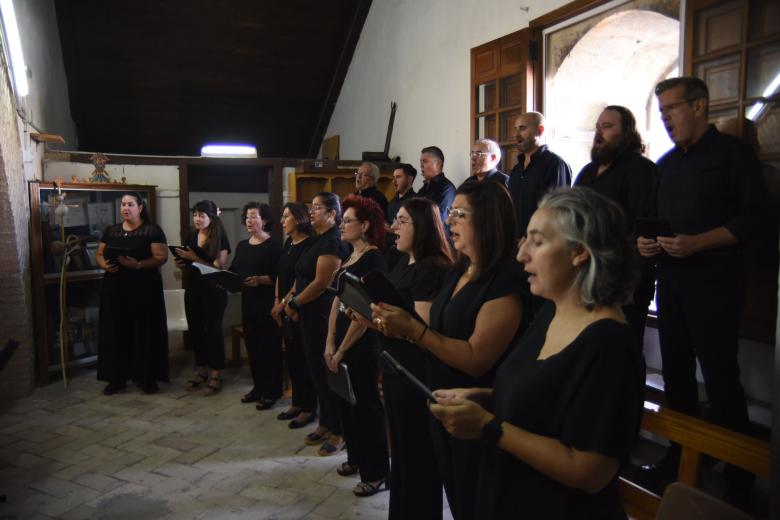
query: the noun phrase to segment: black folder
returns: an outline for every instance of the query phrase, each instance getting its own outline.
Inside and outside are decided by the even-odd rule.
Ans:
[[[665,237],[674,237],[675,235],[670,226],[669,222],[661,219],[647,218],[635,218],[635,232],[637,236],[655,240],[658,236]]]
[[[342,303],[367,319],[371,319],[371,313],[370,304],[382,302],[401,308],[417,317],[413,309],[407,303],[389,279],[381,271],[372,271],[360,278],[347,271],[342,271],[337,282],[336,291]]]
[[[103,256],[106,260],[115,265],[118,265],[118,257],[121,256],[133,257],[135,253],[133,249],[125,247],[107,246],[103,249]]]
[[[326,368],[328,385],[332,391],[351,405],[355,404],[356,400],[349,375],[347,365],[344,363],[340,363],[338,367],[338,372],[334,372]]]

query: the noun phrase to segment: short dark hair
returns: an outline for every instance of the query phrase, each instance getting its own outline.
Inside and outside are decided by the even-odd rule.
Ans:
[[[421,149],[421,154],[429,154],[439,159],[443,168],[444,160],[444,156],[443,152],[439,147],[435,146],[429,146]]]
[[[326,211],[335,211],[335,224],[340,224],[342,217],[342,211],[340,199],[336,193],[330,192],[319,192],[312,198],[319,198],[325,207]]]
[[[257,210],[263,222],[263,231],[270,231],[273,226],[273,219],[270,207],[267,203],[253,202],[248,202],[242,209],[242,222],[245,224],[248,210],[253,209]]]
[[[637,128],[636,120],[632,112],[626,107],[618,105],[609,105],[603,110],[608,110],[616,112],[620,116],[621,122],[621,128],[625,138],[626,148],[632,152],[643,153],[645,148],[642,138]]]
[[[709,93],[707,85],[704,81],[696,77],[677,77],[667,79],[660,82],[656,85],[655,90],[656,97],[668,90],[679,86],[683,86],[683,98],[689,103],[699,99],[704,99],[709,102]]]
[[[365,234],[367,242],[383,251],[386,245],[386,222],[384,214],[382,210],[376,201],[367,197],[352,194],[346,197],[342,206],[344,212],[351,208],[354,210],[357,219],[361,222],[369,222],[369,228]]]
[[[402,201],[401,206],[409,215],[412,221],[414,229],[414,235],[412,248],[416,263],[426,258],[435,257],[448,266],[452,263],[452,257],[438,206],[431,199],[415,197]]]
[[[474,280],[482,279],[492,275],[507,258],[515,257],[517,247],[515,229],[515,213],[510,194],[502,183],[495,182],[463,183],[456,191],[456,195],[462,195],[466,197],[471,208],[472,224],[477,243],[476,252],[478,259],[469,259],[459,254],[456,263],[457,270],[462,273],[468,268],[472,261],[476,260]]]
[[[628,221],[622,209],[614,201],[590,188],[581,187],[554,189],[542,198],[538,207],[552,211],[556,227],[572,248],[579,244],[590,253],[588,261],[579,268],[576,279],[580,300],[589,311],[596,305],[621,305],[629,301],[639,276],[639,262],[637,253],[629,232]]]
[[[401,169],[404,173],[406,175],[412,178],[412,179],[416,178],[417,174],[417,170],[411,164],[405,163],[399,163],[394,169]]]
[[[313,235],[314,233],[309,217],[309,212],[305,203],[299,202],[288,202],[283,206],[283,210],[287,209],[295,220],[297,224],[296,226],[299,233],[309,236]]]

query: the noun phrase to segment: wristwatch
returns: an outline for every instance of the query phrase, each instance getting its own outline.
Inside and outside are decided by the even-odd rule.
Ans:
[[[289,300],[291,301],[287,302],[287,304],[290,308],[296,312],[300,312],[300,308],[297,302],[295,297],[294,297]]]
[[[491,421],[485,424],[482,430],[481,435],[481,439],[486,442],[492,445],[496,445],[499,441],[503,433],[501,425],[502,421],[498,417],[494,417]]]

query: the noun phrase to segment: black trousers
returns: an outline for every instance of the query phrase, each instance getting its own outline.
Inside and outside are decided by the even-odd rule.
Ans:
[[[649,305],[654,296],[655,288],[655,267],[647,263],[643,263],[641,272],[641,276],[633,295],[633,302],[622,307],[627,321],[636,338],[640,353],[642,352],[647,315]]]
[[[185,313],[188,324],[189,334],[194,352],[196,367],[208,367],[213,370],[223,370],[225,366],[225,350],[222,326],[224,312],[227,304],[227,295],[224,290],[196,285],[185,290]]]
[[[270,314],[270,309],[254,309],[254,312],[243,314],[242,319],[245,343],[249,359],[250,369],[254,385],[253,391],[260,397],[275,400],[282,396],[282,358],[281,335],[279,329]]]
[[[316,300],[301,307],[300,318],[300,325],[307,366],[320,404],[320,417],[319,424],[337,435],[342,435],[343,429],[339,399],[330,389],[327,382],[326,367],[323,356],[327,334],[329,312],[333,298],[332,296],[323,295]]]
[[[744,299],[744,283],[741,263],[732,255],[712,255],[708,262],[694,258],[687,262],[664,262],[658,267],[659,333],[667,404],[673,409],[696,417],[698,410],[697,385],[695,377],[696,359],[699,360],[711,410],[711,420],[719,425],[745,433],[749,425],[744,391],[740,381],[738,361],[738,327]]]
[[[317,407],[317,397],[307,365],[301,333],[300,323],[289,320],[285,318],[283,329],[285,345],[285,358],[292,388],[292,406],[300,409],[304,412],[314,412]]]
[[[343,361],[347,367],[357,403],[351,405],[339,397],[343,421],[345,438],[347,442],[348,460],[351,464],[356,464],[360,469],[361,480],[367,482],[377,481],[388,476],[390,470],[385,415],[384,408],[380,399],[378,388],[379,371],[376,360],[378,347],[377,340],[369,330],[360,340],[347,351]]]
[[[438,471],[429,424],[430,414],[427,405],[427,398],[403,376],[385,372],[383,376],[383,384],[384,398],[390,434],[391,458],[389,520],[402,520],[414,518],[437,520],[442,519],[442,482]]]
[[[434,417],[430,416],[429,422],[436,460],[450,507],[454,520],[476,520],[479,516],[476,511],[476,496],[482,449],[481,441],[475,440],[460,440],[452,437]]]

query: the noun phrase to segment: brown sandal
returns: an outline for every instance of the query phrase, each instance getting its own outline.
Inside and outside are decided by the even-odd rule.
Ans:
[[[221,391],[222,385],[222,379],[218,377],[209,377],[207,384],[204,388],[202,392],[204,396],[212,396],[217,394]]]
[[[207,374],[198,371],[197,370],[193,378],[185,382],[185,389],[188,391],[194,391],[204,383],[207,381]]]

